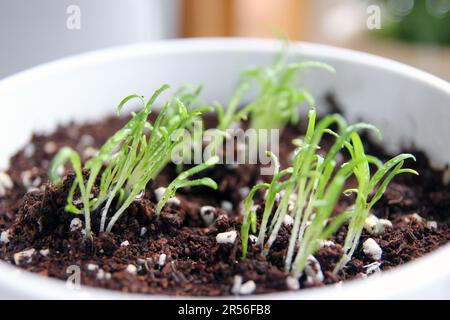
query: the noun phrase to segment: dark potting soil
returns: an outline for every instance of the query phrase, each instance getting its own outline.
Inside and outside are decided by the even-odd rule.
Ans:
[[[239,236],[233,244],[217,244],[216,237],[217,233],[241,229],[240,205],[244,193],[261,179],[257,165],[241,165],[236,167],[219,165],[205,173],[218,183],[219,189],[194,188],[180,191],[177,195],[181,203],[167,205],[158,220],[154,215],[155,198],[154,189],[166,185],[177,175],[174,166],[170,165],[146,188],[144,196],[133,203],[120,219],[110,234],[94,234],[93,241],[85,240],[81,229],[73,226],[73,218],[84,219],[64,211],[67,194],[74,176],[69,172],[60,189],[46,182],[49,163],[59,148],[66,146],[74,147],[86,160],[116,130],[123,125],[125,119],[109,118],[103,121],[90,124],[61,126],[50,135],[35,134],[28,145],[11,158],[11,165],[7,173],[14,184],[13,188],[5,188],[0,200],[0,231],[8,231],[8,243],[0,243],[0,258],[23,269],[50,277],[66,279],[74,272],[69,266],[80,266],[82,284],[128,292],[155,294],[222,296],[231,294],[235,275],[241,275],[243,283],[252,279],[256,285],[255,294],[289,290],[283,268],[283,262],[291,227],[283,226],[269,254],[265,256],[261,255],[257,245],[250,246],[248,258],[243,261],[239,259],[241,252]],[[421,173],[419,177],[405,174],[395,178],[373,211],[380,218],[390,219],[392,226],[379,236],[370,235],[364,230],[357,251],[346,267],[337,276],[330,273],[342,254],[341,247],[347,231],[344,225],[331,240],[335,242],[324,246],[315,254],[324,274],[324,282],[308,282],[304,275],[300,280],[300,287],[320,286],[358,278],[364,278],[373,271],[387,270],[417,258],[447,243],[449,239],[450,205],[450,187],[445,169],[433,169],[425,153],[414,151],[418,161],[407,164]],[[293,148],[290,141],[302,134],[302,129],[287,126],[282,135],[280,149],[280,160],[286,165]],[[383,250],[379,266],[363,252],[361,244],[368,238],[373,238]],[[214,207],[216,221],[207,226],[200,215],[200,208],[206,205]],[[380,147],[370,143],[366,140],[367,152],[384,159],[388,157]],[[92,215],[94,231],[98,230],[100,216],[96,212]],[[343,197],[336,209],[336,213],[348,205],[349,199]],[[16,253],[34,248],[22,257]],[[210,126],[216,121],[212,118],[206,118]],[[262,194],[258,201],[262,205]]]

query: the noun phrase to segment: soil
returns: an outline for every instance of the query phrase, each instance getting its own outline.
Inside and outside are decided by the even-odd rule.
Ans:
[[[242,197],[239,191],[252,186],[261,178],[257,165],[241,165],[237,167],[219,165],[205,173],[219,183],[219,190],[215,191],[203,187],[180,191],[177,195],[181,202],[179,206],[172,204],[165,207],[159,219],[154,214],[155,198],[154,189],[165,185],[177,175],[174,166],[170,165],[146,188],[144,196],[132,204],[109,235],[95,233],[92,241],[84,239],[81,228],[72,231],[70,225],[74,218],[84,219],[64,211],[67,194],[74,176],[69,171],[60,189],[47,182],[47,172],[50,161],[60,147],[70,146],[78,150],[85,159],[124,123],[125,119],[109,118],[103,121],[89,124],[60,126],[51,134],[35,134],[28,145],[11,158],[8,174],[15,185],[0,198],[0,231],[9,230],[9,243],[0,243],[0,258],[23,269],[53,278],[66,279],[71,275],[69,266],[74,265],[81,267],[81,284],[129,292],[152,294],[219,296],[231,295],[235,275],[241,275],[244,283],[252,279],[256,284],[255,294],[289,290],[283,268],[282,260],[287,248],[290,226],[284,226],[267,257],[261,255],[257,245],[250,246],[248,259],[239,260],[241,250],[239,237],[234,244],[217,244],[216,234],[231,230],[240,230],[241,221],[240,208]],[[407,164],[420,172],[420,176],[404,175],[397,176],[373,211],[376,216],[390,220],[393,226],[380,236],[370,235],[364,230],[360,243],[370,237],[378,243],[384,252],[375,271],[386,270],[408,262],[438,248],[449,241],[450,203],[450,187],[445,179],[445,168],[433,169],[425,154],[414,149],[418,162]],[[373,260],[364,253],[360,244],[353,258],[338,276],[330,273],[342,254],[341,248],[346,232],[345,225],[332,238],[334,245],[322,247],[315,255],[323,271],[324,281],[309,282],[304,275],[300,280],[300,289],[366,277],[372,272]],[[282,133],[280,159],[286,165],[293,148],[289,141],[302,134],[302,129],[289,126]],[[214,223],[206,225],[199,213],[201,206],[214,206],[216,210]],[[385,160],[388,156],[380,147],[365,139],[367,151]],[[30,258],[14,259],[14,254],[32,248],[36,250]],[[94,212],[93,217],[93,230],[98,230],[99,218]],[[337,210],[347,205],[348,199],[341,199]],[[207,118],[208,126],[214,125],[215,119]],[[258,201],[262,204],[261,194]]]

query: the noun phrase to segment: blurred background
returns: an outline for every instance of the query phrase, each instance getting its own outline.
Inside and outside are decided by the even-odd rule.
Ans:
[[[450,81],[450,0],[126,0],[0,0],[0,79],[26,68],[69,55],[106,47],[168,38],[221,36],[270,37],[286,36],[293,40],[301,40],[334,45],[368,52],[387,57],[415,66]]]

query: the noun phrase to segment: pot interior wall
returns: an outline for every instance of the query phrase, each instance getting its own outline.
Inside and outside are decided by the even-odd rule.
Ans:
[[[174,41],[126,47],[67,59],[0,82],[0,103],[1,107],[0,128],[0,168],[4,168],[10,155],[26,143],[33,131],[51,130],[58,123],[74,120],[78,121],[93,120],[113,112],[115,107],[122,98],[131,93],[139,93],[147,96],[163,83],[167,83],[175,87],[186,82],[204,84],[203,98],[208,102],[214,99],[226,102],[241,70],[247,67],[268,64],[280,48],[277,42],[233,40],[213,40],[208,42],[198,41]],[[292,45],[293,59],[312,59],[327,62],[336,68],[337,74],[333,76],[322,70],[308,70],[305,79],[305,86],[311,90],[318,99],[319,113],[324,105],[323,97],[328,92],[334,92],[344,108],[346,117],[352,122],[362,120],[370,122],[378,126],[384,134],[384,143],[392,152],[400,147],[413,145],[426,151],[438,162],[446,163],[450,157],[450,148],[445,148],[450,134],[450,86],[440,86],[429,82],[427,77],[421,77],[422,73],[406,74],[410,68],[386,60],[342,50],[306,44]]]

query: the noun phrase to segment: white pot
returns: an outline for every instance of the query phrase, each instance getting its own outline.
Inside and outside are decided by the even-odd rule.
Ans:
[[[226,102],[240,71],[246,67],[269,63],[280,48],[279,42],[264,40],[240,39],[203,39],[199,40],[174,40],[135,45],[99,51],[68,58],[40,66],[0,81],[0,104],[1,108],[0,127],[0,167],[5,167],[9,156],[25,144],[33,131],[51,130],[59,123],[75,119],[79,121],[97,119],[113,112],[114,108],[123,97],[134,92],[148,95],[164,82],[175,86],[187,82],[204,84],[204,98],[208,101],[215,99]],[[384,145],[392,151],[397,151],[400,146],[414,145],[424,150],[437,162],[448,163],[450,159],[450,150],[447,146],[450,135],[450,83],[423,72],[399,63],[363,53],[319,45],[303,43],[294,43],[291,49],[306,59],[312,59],[328,62],[336,68],[338,74],[334,77],[324,72],[315,70],[308,73],[306,84],[318,98],[332,90],[345,108],[345,114],[350,122],[362,119],[378,126],[385,136]],[[301,299],[320,298],[450,298],[450,244],[438,250],[403,266],[366,279],[322,288],[252,297],[251,298]],[[64,282],[29,273],[0,261],[0,298],[128,298],[141,296],[90,288],[75,290],[67,289]],[[149,299],[158,296],[144,296]]]

